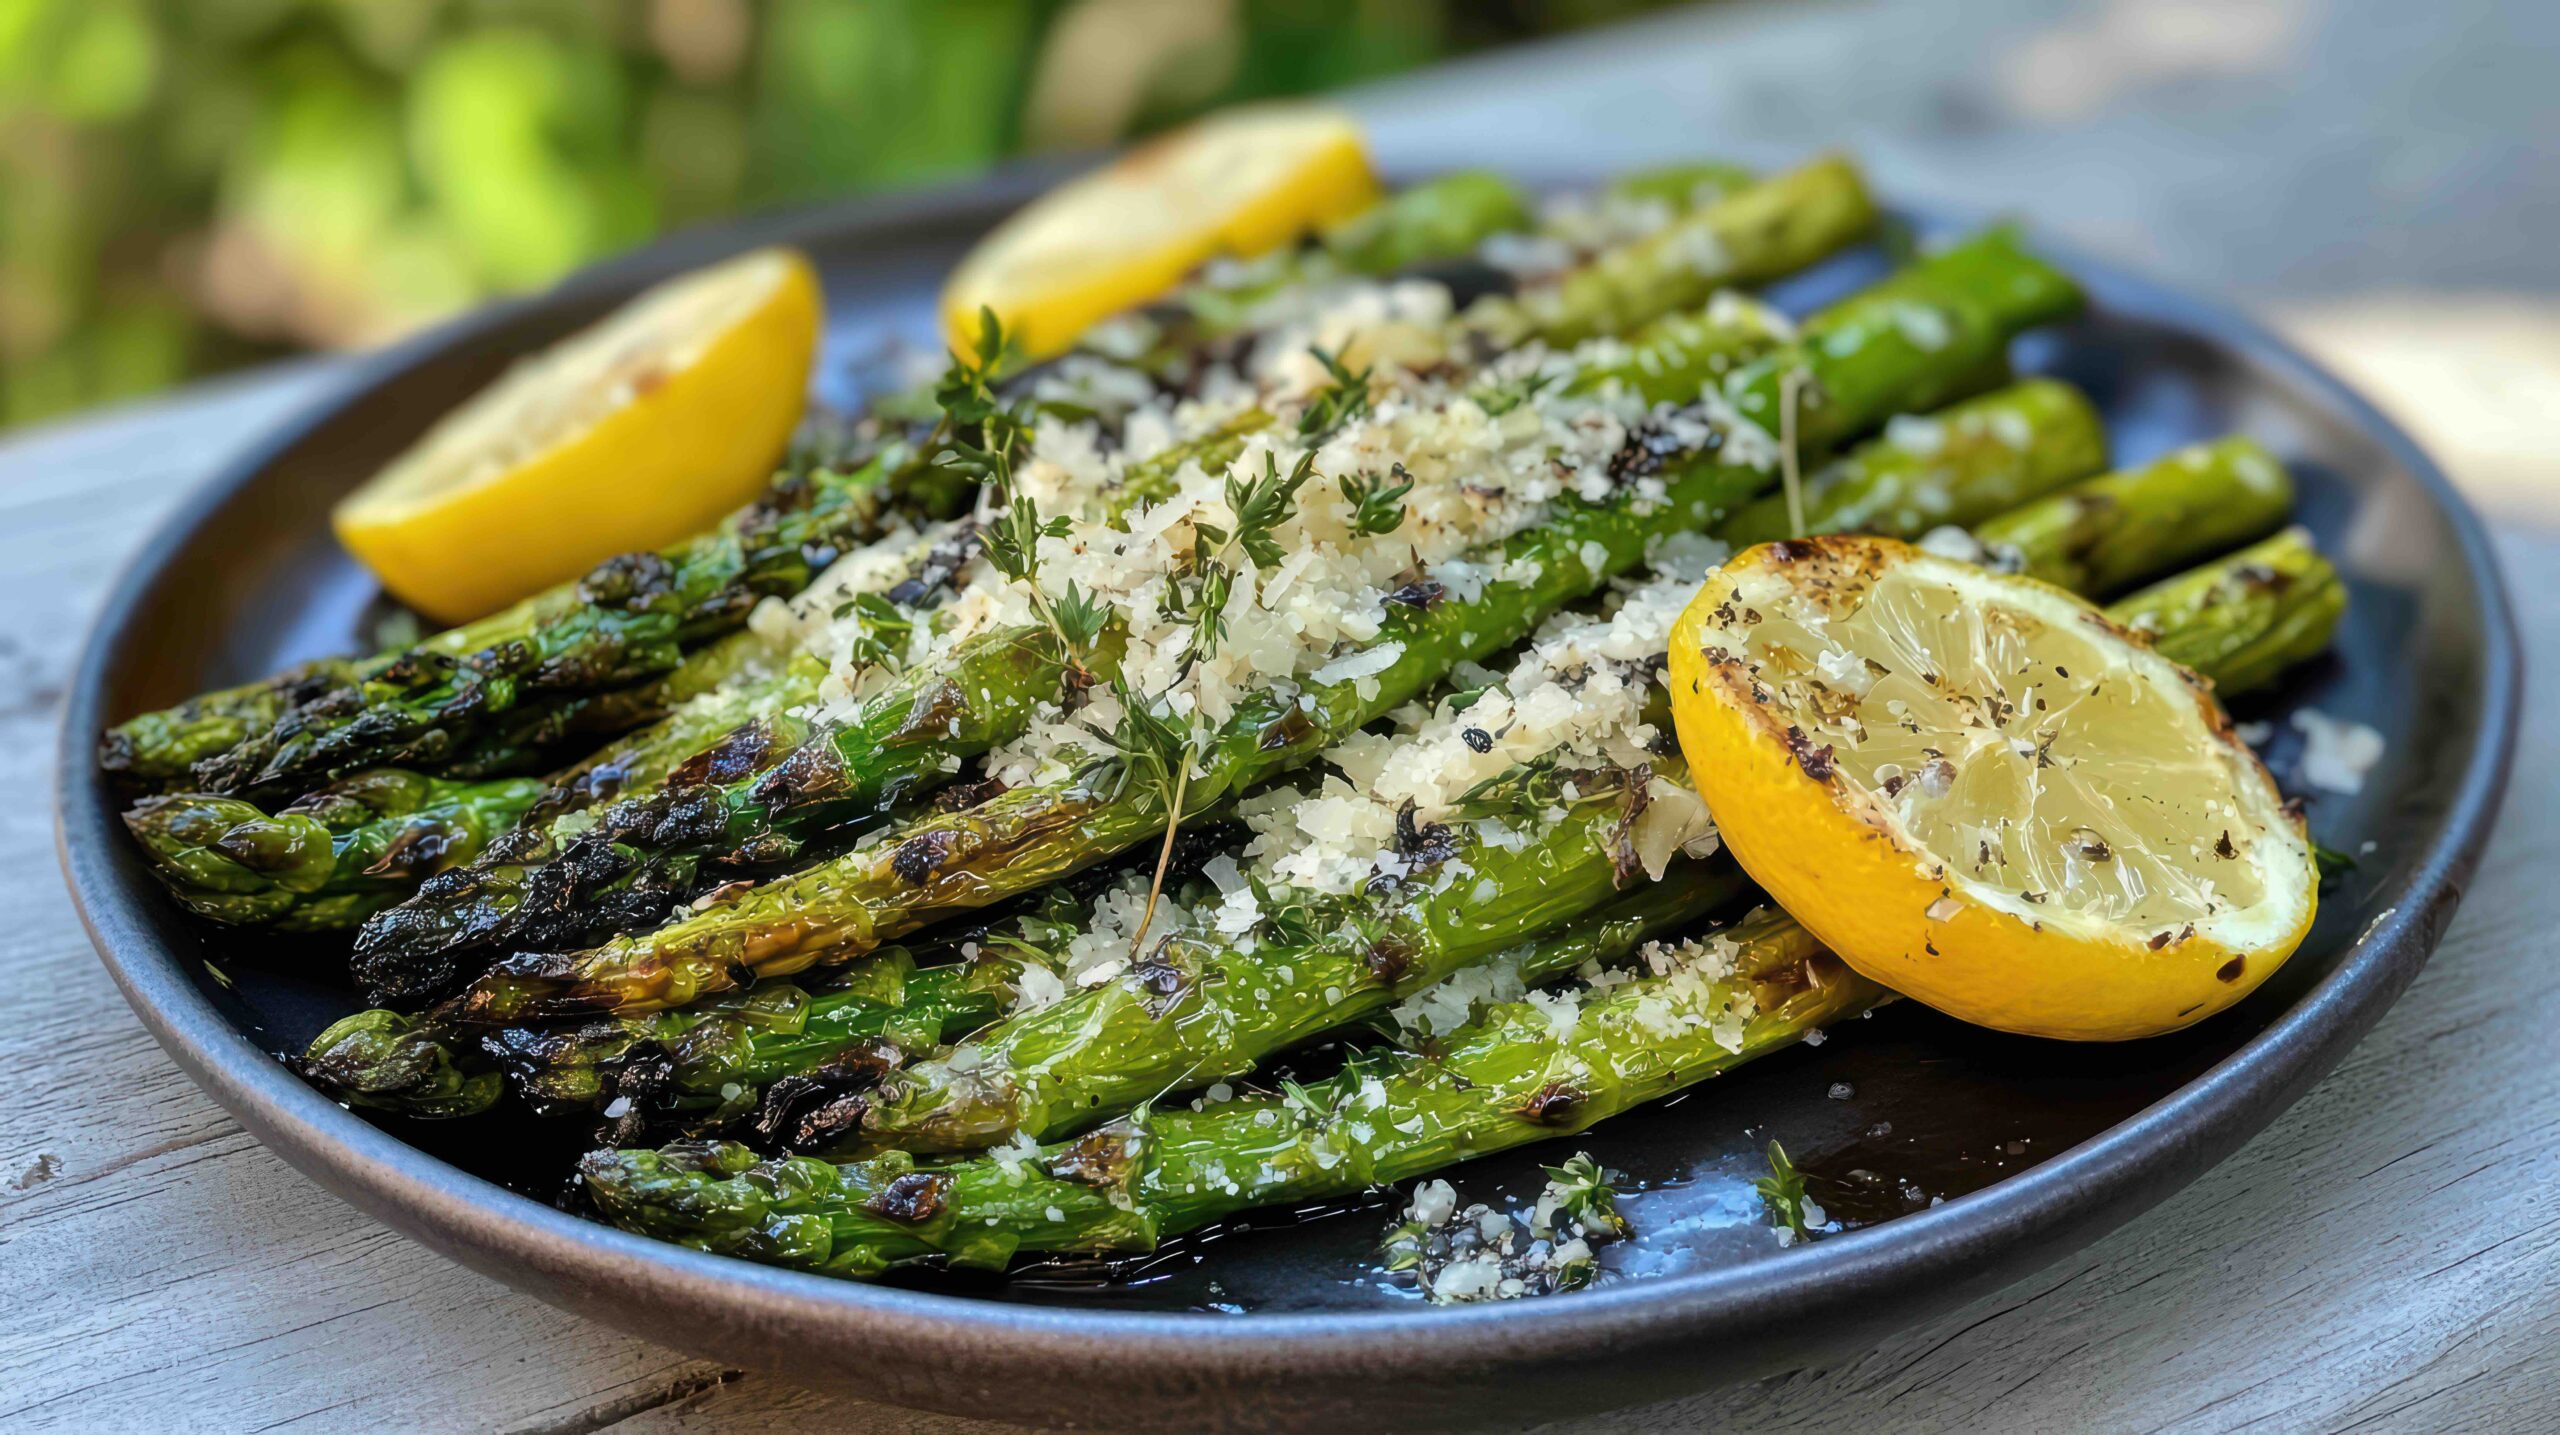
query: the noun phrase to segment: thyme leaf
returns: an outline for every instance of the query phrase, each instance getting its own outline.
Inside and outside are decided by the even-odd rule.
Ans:
[[[862,623],[846,647],[852,660],[861,667],[884,667],[893,665],[904,655],[915,622],[911,614],[884,595],[865,591],[836,606],[831,615],[838,620],[858,615]]]
[[[1327,372],[1331,383],[1314,395],[1298,420],[1300,436],[1316,440],[1330,435],[1368,409],[1373,398],[1371,381],[1373,366],[1365,366],[1354,373],[1335,354],[1319,346],[1310,346],[1310,351]]]
[[[1343,475],[1336,479],[1343,498],[1355,508],[1351,525],[1354,533],[1365,536],[1382,536],[1400,528],[1408,514],[1404,500],[1415,484],[1401,464],[1392,465],[1390,477],[1403,481],[1391,483],[1374,475]]]
[[[1772,1175],[1755,1181],[1754,1188],[1769,1210],[1773,1223],[1793,1232],[1798,1239],[1810,1238],[1804,1214],[1806,1191],[1804,1178],[1788,1157],[1781,1144],[1773,1139],[1766,1150]]]

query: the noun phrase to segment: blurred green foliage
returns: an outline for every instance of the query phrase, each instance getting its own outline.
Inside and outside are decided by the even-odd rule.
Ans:
[[[1655,0],[550,0],[0,0],[0,426],[26,422],[285,351],[373,342],[485,296],[525,288],[667,228],[736,211],[963,172],[1025,149],[1099,145],[1238,99],[1315,92],[1457,51],[1649,8]]]

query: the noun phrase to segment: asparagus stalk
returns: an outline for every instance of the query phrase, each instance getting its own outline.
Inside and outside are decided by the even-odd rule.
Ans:
[[[533,1109],[544,1115],[594,1109],[622,1097],[615,1120],[635,1132],[671,1113],[721,1122],[752,1111],[766,1084],[796,1077],[813,1086],[858,1063],[864,1045],[881,1038],[902,1049],[941,1042],[993,1020],[1014,1004],[1035,970],[1057,979],[1065,963],[1064,944],[1075,935],[1085,913],[1067,900],[985,929],[972,941],[942,944],[940,965],[919,965],[920,955],[904,947],[886,948],[834,986],[803,988],[792,983],[768,983],[685,1009],[602,1019],[565,1028],[513,1028],[493,1035],[483,1048]]]
[[[1468,257],[1490,236],[1527,230],[1533,223],[1529,197],[1509,179],[1484,171],[1460,171],[1409,187],[1318,235],[1311,245],[1272,253],[1237,270],[1212,272],[1140,317],[1152,331],[1142,368],[1175,375],[1191,365],[1197,352],[1220,339],[1249,331],[1264,303],[1286,288],[1319,285],[1342,276],[1387,275]]]
[[[491,777],[449,778],[384,767],[345,777],[270,814],[251,802],[212,794],[184,792],[146,798],[123,818],[172,895],[199,915],[223,924],[300,931],[344,930],[407,896],[429,877],[466,864],[557,795],[554,783],[528,778]],[[767,651],[760,637],[741,631],[698,650],[655,688],[650,702],[677,705],[746,670]],[[616,744],[622,772],[635,771],[679,745],[688,754],[728,725],[699,735],[672,718],[657,727],[656,753],[641,739]],[[544,719],[545,733],[522,738],[530,747],[549,747],[588,702],[632,700],[623,693],[565,704]],[[482,764],[456,763],[451,770],[466,771]]]
[[[255,684],[236,710],[276,712],[272,722],[202,756],[224,731],[222,694],[188,705],[191,722],[152,713],[112,729],[102,744],[101,764],[127,779],[262,800],[289,799],[349,770],[378,765],[434,767],[526,710],[644,682],[674,671],[687,651],[735,629],[761,595],[796,591],[838,552],[878,531],[888,517],[909,504],[946,508],[963,498],[949,476],[906,472],[887,483],[891,461],[876,460],[852,471],[823,467],[787,474],[712,533],[670,549],[609,559],[578,582],[414,647],[330,670],[342,679],[312,694],[305,683],[290,705]]]
[[[351,1103],[428,1118],[476,1114],[502,1095],[492,1059],[538,1114],[591,1109],[618,1095],[635,1098],[622,1122],[636,1132],[670,1113],[722,1112],[721,1121],[750,1111],[765,1083],[795,1076],[818,1078],[866,1038],[889,1037],[910,1048],[932,1044],[982,1025],[1011,1006],[1034,970],[1057,978],[1086,909],[1081,882],[1047,888],[1033,910],[981,927],[947,930],[917,945],[885,948],[828,984],[766,983],[681,1009],[599,1019],[569,1027],[506,1029],[456,1056],[411,1018],[379,1009],[348,1019],[315,1044],[305,1068]],[[1187,871],[1221,844],[1215,832],[1197,834]]]
[[[1624,330],[1645,317],[1702,305],[1717,288],[1773,278],[1797,266],[1770,267],[1767,257],[1799,253],[1809,238],[1837,232],[1862,233],[1874,225],[1875,209],[1851,163],[1832,156],[1701,207],[1636,243],[1611,250],[1547,283],[1527,286],[1517,296],[1491,296],[1470,310],[1471,321],[1499,341],[1509,343],[1536,336],[1557,345]]]
[[[2208,553],[2256,538],[2282,522],[2293,497],[2292,484],[2281,463],[2252,439],[2235,436],[2183,448],[2148,465],[1984,524],[1976,536],[1994,552],[2014,548],[2032,556],[2023,567],[2031,575],[2091,596],[2111,596],[2156,570],[2152,560],[2164,541],[2175,543],[2184,556]],[[2138,488],[2151,495],[2184,491],[2185,503],[2132,502],[2127,491]]]
[[[1386,275],[1472,254],[1492,235],[1528,230],[1534,222],[1529,196],[1512,180],[1486,170],[1452,172],[1410,187],[1320,233],[1312,249],[1299,251],[1293,283],[1323,276],[1311,272],[1310,256],[1321,256],[1321,266],[1359,275]],[[1210,292],[1210,285],[1199,284],[1185,295]],[[1747,172],[1732,187],[1748,182]]]
[[[196,695],[169,709],[143,714],[101,735],[100,765],[128,788],[159,791],[188,781],[194,766],[267,729],[288,712],[415,653],[452,661],[514,640],[525,631],[577,607],[579,586],[571,582],[537,594],[490,616],[364,656],[317,659],[249,683]],[[824,417],[802,427],[780,467],[775,486],[805,483],[815,475],[828,474],[866,480],[878,471],[873,462],[893,440],[893,425],[876,418],[851,423]],[[919,494],[929,505],[945,497],[948,485],[933,478]]]
[[[1806,533],[1862,533],[1916,537],[1940,525],[1971,528],[1989,521],[2014,526],[2019,520],[2000,517],[2046,494],[2056,471],[2079,477],[2103,466],[2104,436],[2085,396],[2067,383],[2031,379],[2006,389],[1989,400],[1961,404],[1929,417],[1898,416],[1888,427],[1884,442],[1863,446],[1855,462],[1835,463],[1807,477],[1802,497]],[[1742,507],[1716,533],[1735,550],[1796,535],[1784,495],[1772,493]],[[2039,448],[2068,443],[2051,467],[1979,465],[1984,450]],[[2020,535],[2020,548],[2046,552],[2039,522],[2035,533]],[[2112,492],[2088,483],[2069,492]]]
[[[2117,605],[2119,617],[2151,637],[2158,652],[2210,678],[2224,698],[2260,689],[2326,648],[2349,599],[2342,575],[2316,553],[2305,530],[2292,528],[2233,554],[2227,561],[2172,578],[2135,593]]]
[[[152,859],[154,873],[189,910],[222,924],[304,931],[342,929],[405,894],[426,876],[469,860],[517,819],[543,789],[535,778],[456,783],[392,768],[352,776],[296,801],[271,816],[239,800],[190,793],[148,798],[125,814],[126,825]]]
[[[1160,354],[1177,354],[1247,328],[1265,300],[1288,286],[1320,284],[1339,273],[1382,274],[1412,269],[1431,274],[1441,261],[1465,259],[1490,235],[1532,230],[1530,199],[1511,180],[1475,170],[1453,174],[1403,192],[1322,234],[1312,247],[1272,254],[1221,280],[1197,284],[1177,298],[1151,346]],[[1750,186],[1755,176],[1740,166],[1710,161],[1665,166],[1626,174],[1606,184],[1598,196],[1603,205],[1650,206],[1663,222],[1687,214]],[[1550,243],[1569,244],[1573,236],[1540,225]]]
[[[556,703],[537,703],[511,714],[437,767],[436,775],[459,779],[537,772],[557,764],[558,754],[610,737],[606,751],[643,752],[684,740],[684,724],[665,721],[697,699],[730,687],[776,666],[773,646],[757,633],[741,628],[687,651],[676,666],[660,677],[622,687],[584,694]]]
[[[1477,601],[1397,607],[1365,649],[1384,655],[1384,665],[1361,677],[1250,696],[1195,760],[1178,805],[1160,786],[1079,781],[1014,789],[963,813],[937,815],[896,828],[887,840],[745,893],[653,932],[619,938],[584,953],[514,955],[437,1010],[441,1023],[482,1028],[682,1004],[755,976],[785,975],[822,960],[837,963],[945,914],[1032,889],[1128,848],[1310,758],[1334,740],[1432,687],[1454,663],[1500,652],[1553,612],[1637,564],[1658,535],[1708,524],[1767,484],[1764,467],[1707,456],[1674,462],[1644,486],[1597,502],[1559,501],[1547,522],[1484,555],[1486,570],[1536,573],[1520,583],[1486,588]],[[1950,371],[1977,374],[2000,356],[2013,332],[2066,311],[2076,292],[2060,277],[1997,234],[1929,259],[1831,311],[1786,352],[1816,388],[1839,397],[1807,414],[1798,441],[1821,446],[1889,417],[1907,396],[1942,394]],[[1938,318],[1920,344],[1910,323],[1870,324],[1858,316],[1876,307]]]
[[[98,764],[123,789],[141,792],[162,791],[185,783],[196,764],[212,758],[268,727],[301,704],[359,681],[367,662],[358,659],[328,658],[309,661],[251,684],[195,695],[169,708],[141,714],[109,730],[100,739]],[[515,609],[486,622],[494,629],[519,618]]]
[[[352,768],[371,765],[437,766],[516,715],[526,701],[602,693],[673,671],[687,650],[734,630],[762,596],[796,593],[842,551],[879,533],[886,513],[882,475],[877,469],[856,482],[826,474],[729,524],[719,534],[668,551],[610,559],[579,583],[579,605],[453,663],[398,661],[355,688],[295,709],[270,730],[197,767],[195,776],[207,790],[255,797],[285,795]]]
[[[1026,1155],[983,1156],[925,1170],[901,1152],[840,1165],[804,1156],[768,1160],[737,1142],[592,1152],[579,1171],[598,1207],[619,1226],[709,1251],[844,1276],[866,1277],[923,1257],[998,1269],[1022,1253],[1148,1251],[1165,1239],[1252,1207],[1350,1194],[1533,1141],[1564,1136],[1789,1045],[1817,1029],[1893,1000],[1893,994],[1846,969],[1785,914],[1766,910],[1705,941],[1653,953],[1645,973],[1588,992],[1571,1004],[1499,1003],[1424,1054],[1399,1050],[1362,1057],[1327,1081],[1205,1106],[1148,1110]],[[2209,569],[2158,585],[2113,610],[2126,623],[2195,621],[2194,650],[2241,654],[2231,680],[2260,680],[2319,649],[2339,614],[2342,588],[2298,533],[2287,533]],[[1586,932],[1541,944],[1523,964],[1524,980],[1549,979],[1583,967]],[[2198,594],[2245,592],[2244,602],[2207,609]]]
[[[1603,201],[1662,205],[1676,218],[1753,183],[1752,171],[1724,161],[1708,160],[1672,163],[1629,172],[1605,184],[1602,193]]]

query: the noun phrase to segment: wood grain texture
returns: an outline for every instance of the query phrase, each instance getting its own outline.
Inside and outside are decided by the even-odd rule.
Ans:
[[[331,377],[306,370],[0,447],[0,961],[14,978],[1,988],[0,1066],[23,1084],[0,1110],[0,1263],[15,1294],[0,1311],[0,1426],[15,1429],[963,1430],[971,1427],[813,1394],[777,1380],[697,1362],[558,1312],[446,1263],[345,1208],[249,1139],[170,1064],[123,1006],[78,928],[54,867],[44,774],[57,700],[101,584],[152,521],[226,453]],[[2560,531],[2512,520],[2502,540],[2531,643],[2529,725],[2505,826],[2445,945],[2400,1004],[2331,1078],[2231,1161],[2129,1228],[2023,1285],[1842,1364],[1615,1418],[1605,1428],[1879,1429],[2424,1428],[2545,1422],[2560,1394],[2560,1098],[2548,1074],[2548,1035],[2560,1017],[2560,811],[2560,587]],[[2490,487],[2484,498],[2518,520],[2538,506]],[[2416,337],[2444,348],[2466,341],[2450,332]]]

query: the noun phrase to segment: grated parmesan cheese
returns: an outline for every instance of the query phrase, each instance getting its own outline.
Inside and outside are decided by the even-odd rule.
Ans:
[[[2378,730],[2364,723],[2338,720],[2315,708],[2301,708],[2292,714],[2291,723],[2306,739],[2298,770],[2301,780],[2312,787],[2344,796],[2361,792],[2366,778],[2385,753],[2385,742]]]

